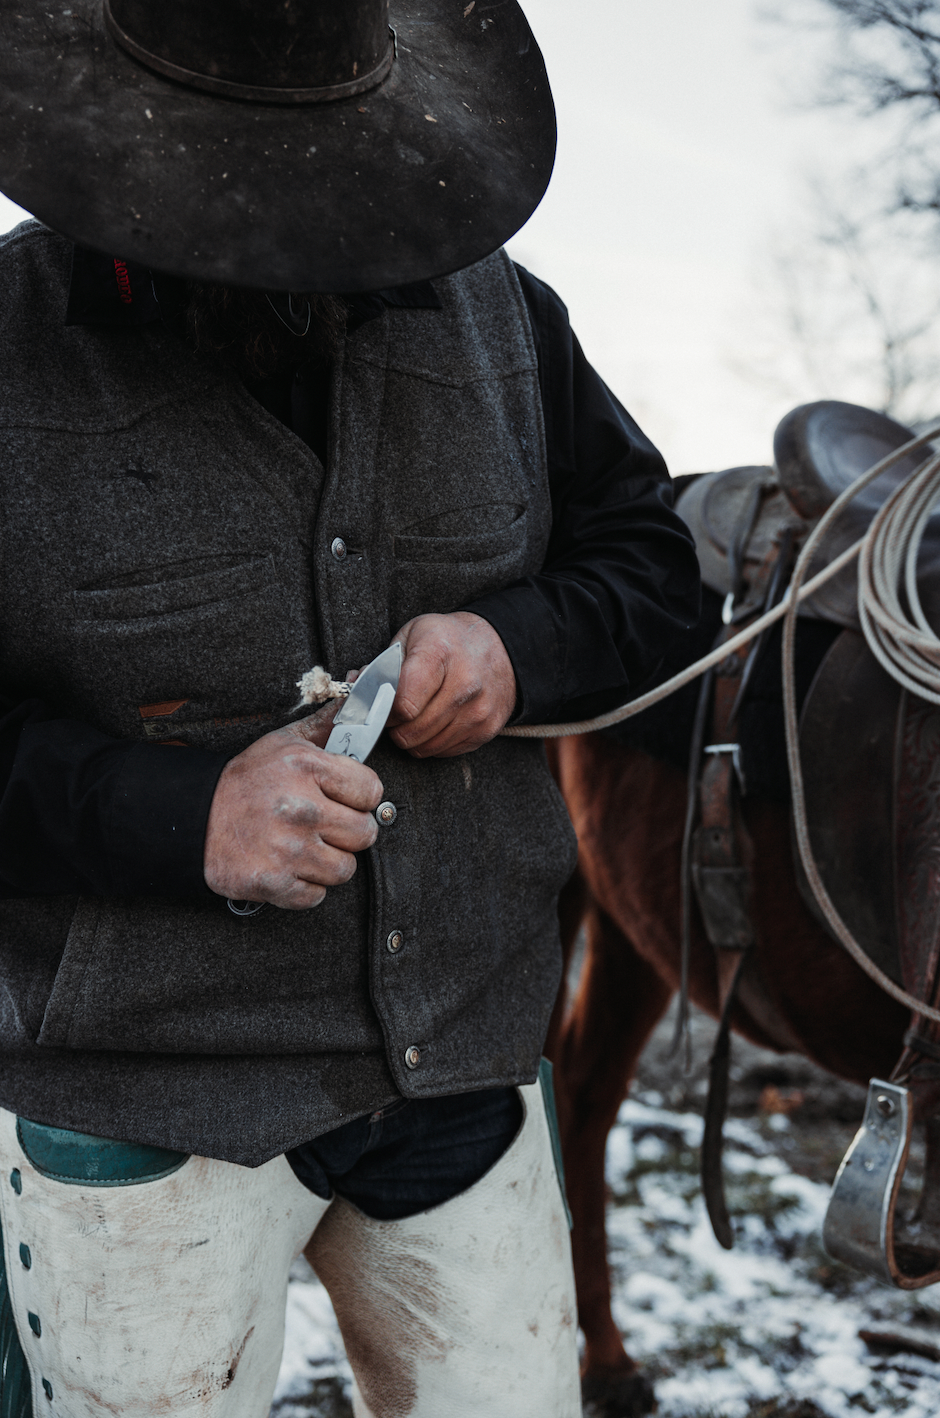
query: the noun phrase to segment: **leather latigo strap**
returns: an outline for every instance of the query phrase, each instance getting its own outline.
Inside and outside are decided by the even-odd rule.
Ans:
[[[706,1206],[716,1238],[726,1250],[733,1246],[733,1233],[724,1193],[722,1170],[723,1124],[727,1110],[730,1051],[730,1024],[736,989],[755,939],[751,909],[754,848],[742,814],[740,800],[745,790],[737,727],[741,703],[762,643],[760,638],[729,653],[703,685],[696,725],[701,728],[711,698],[708,733],[694,743],[690,765],[688,810],[683,848],[683,997],[691,946],[688,893],[692,884],[706,935],[715,952],[719,1027],[709,1064],[709,1084],[701,1156],[701,1179]],[[754,495],[742,506],[729,549],[731,590],[725,602],[724,625],[717,644],[729,639],[773,604],[782,592],[797,537],[789,523],[768,539],[758,562],[744,570],[763,502],[777,487],[772,481],[754,487]],[[684,1018],[684,997],[679,1016]]]
[[[755,936],[751,915],[753,846],[741,814],[738,789],[741,770],[739,751],[735,738],[740,686],[747,656],[746,648],[728,657],[716,670],[711,718],[711,737],[704,750],[705,759],[698,787],[700,820],[691,842],[691,873],[706,934],[715,951],[720,1023],[709,1065],[709,1084],[701,1156],[701,1178],[706,1207],[717,1239],[726,1250],[733,1246],[733,1234],[724,1192],[722,1172],[723,1124],[727,1110],[730,1051],[730,1018],[737,983]]]
[[[737,969],[724,953],[746,951],[755,940],[750,908],[753,847],[741,814],[738,789],[744,792],[742,760],[736,734],[743,686],[759,650],[758,641],[730,653],[715,671],[709,735],[706,739],[698,787],[700,821],[691,839],[691,873],[706,934],[717,953],[719,1008],[723,1012]],[[783,546],[773,543],[744,588],[738,583],[737,592],[745,591],[737,611],[729,601],[727,619],[720,638],[728,639],[761,612],[775,583],[779,564],[789,557],[790,539]],[[755,513],[748,509],[748,528],[752,527]],[[744,547],[735,560],[743,566]]]
[[[699,784],[700,822],[693,836],[692,874],[702,918],[709,941],[719,952],[746,950],[753,943],[754,933],[750,915],[750,864],[754,851],[740,812],[735,780],[740,771],[739,749],[732,736],[737,724],[730,717],[737,695],[743,661],[735,655],[719,667],[715,680],[711,741],[704,746],[705,761]],[[724,1007],[724,980],[728,973],[723,969],[718,955],[720,1007]]]
[[[736,992],[756,937],[751,908],[754,847],[740,808],[745,785],[738,735],[738,718],[748,682],[763,643],[760,638],[728,655],[715,671],[709,739],[705,742],[698,788],[699,824],[689,839],[690,872],[706,934],[715,952],[719,1015],[719,1026],[709,1064],[709,1082],[700,1165],[704,1200],[716,1238],[728,1250],[734,1243],[724,1191],[722,1170],[723,1124],[727,1112],[731,1018]],[[726,606],[726,624],[721,634],[726,640],[776,602],[783,590],[797,539],[795,528],[786,524],[768,542],[757,565],[743,584],[743,570],[749,539],[759,517],[760,503],[745,510],[735,563],[741,570]],[[694,763],[690,794],[700,765]]]

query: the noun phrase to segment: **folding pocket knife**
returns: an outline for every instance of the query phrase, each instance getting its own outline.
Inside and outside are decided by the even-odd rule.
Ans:
[[[361,672],[334,718],[332,730],[325,746],[326,752],[345,756],[363,764],[384,730],[397,691],[403,660],[403,650],[400,642],[395,642],[378,656]],[[255,915],[263,909],[265,903],[227,899],[227,905],[234,914],[241,917]]]

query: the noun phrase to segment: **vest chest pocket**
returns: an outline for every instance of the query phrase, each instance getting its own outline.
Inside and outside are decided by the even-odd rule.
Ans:
[[[394,560],[389,598],[394,622],[392,631],[417,614],[449,612],[473,598],[500,587],[538,568],[540,557],[532,564],[527,511],[515,505],[496,504],[454,510],[429,519],[393,538]]]
[[[248,713],[279,704],[310,655],[302,584],[299,575],[293,594],[278,576],[273,555],[262,552],[188,560],[134,573],[108,584],[89,586],[73,591],[72,660],[66,671],[92,721],[111,732],[140,734],[139,706],[172,699],[191,700],[218,714]]]
[[[73,604],[77,620],[127,622],[176,613],[259,592],[274,579],[273,557],[262,554],[254,556],[224,556],[216,558],[208,565],[187,561],[133,573],[110,584],[83,588],[73,592]]]

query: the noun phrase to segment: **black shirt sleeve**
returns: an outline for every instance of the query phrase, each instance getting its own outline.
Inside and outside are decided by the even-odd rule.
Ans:
[[[203,878],[203,845],[209,809],[220,772],[231,755],[197,749],[113,739],[82,722],[57,718],[48,706],[36,700],[16,702],[0,697],[0,898],[58,894],[191,896],[209,894]]]
[[[673,639],[696,623],[699,612],[699,570],[691,536],[672,508],[672,488],[661,456],[587,362],[569,324],[566,307],[549,287],[517,266],[529,313],[538,357],[553,516],[551,537],[542,571],[464,606],[488,620],[502,637],[517,676],[517,723],[587,718],[625,701],[651,677]]]

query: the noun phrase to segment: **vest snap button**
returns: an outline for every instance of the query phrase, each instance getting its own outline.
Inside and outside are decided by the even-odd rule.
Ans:
[[[376,818],[380,826],[389,826],[397,819],[397,809],[393,803],[387,801],[380,804],[375,813]]]
[[[334,558],[339,561],[345,559],[347,552],[347,547],[345,541],[341,538],[337,537],[332,542],[331,547],[331,551]]]
[[[419,1066],[421,1059],[420,1049],[416,1046],[410,1046],[405,1052],[404,1059],[406,1066],[410,1069],[415,1069]]]
[[[387,949],[392,953],[397,953],[401,948],[403,944],[403,933],[399,930],[394,930],[387,936]]]

